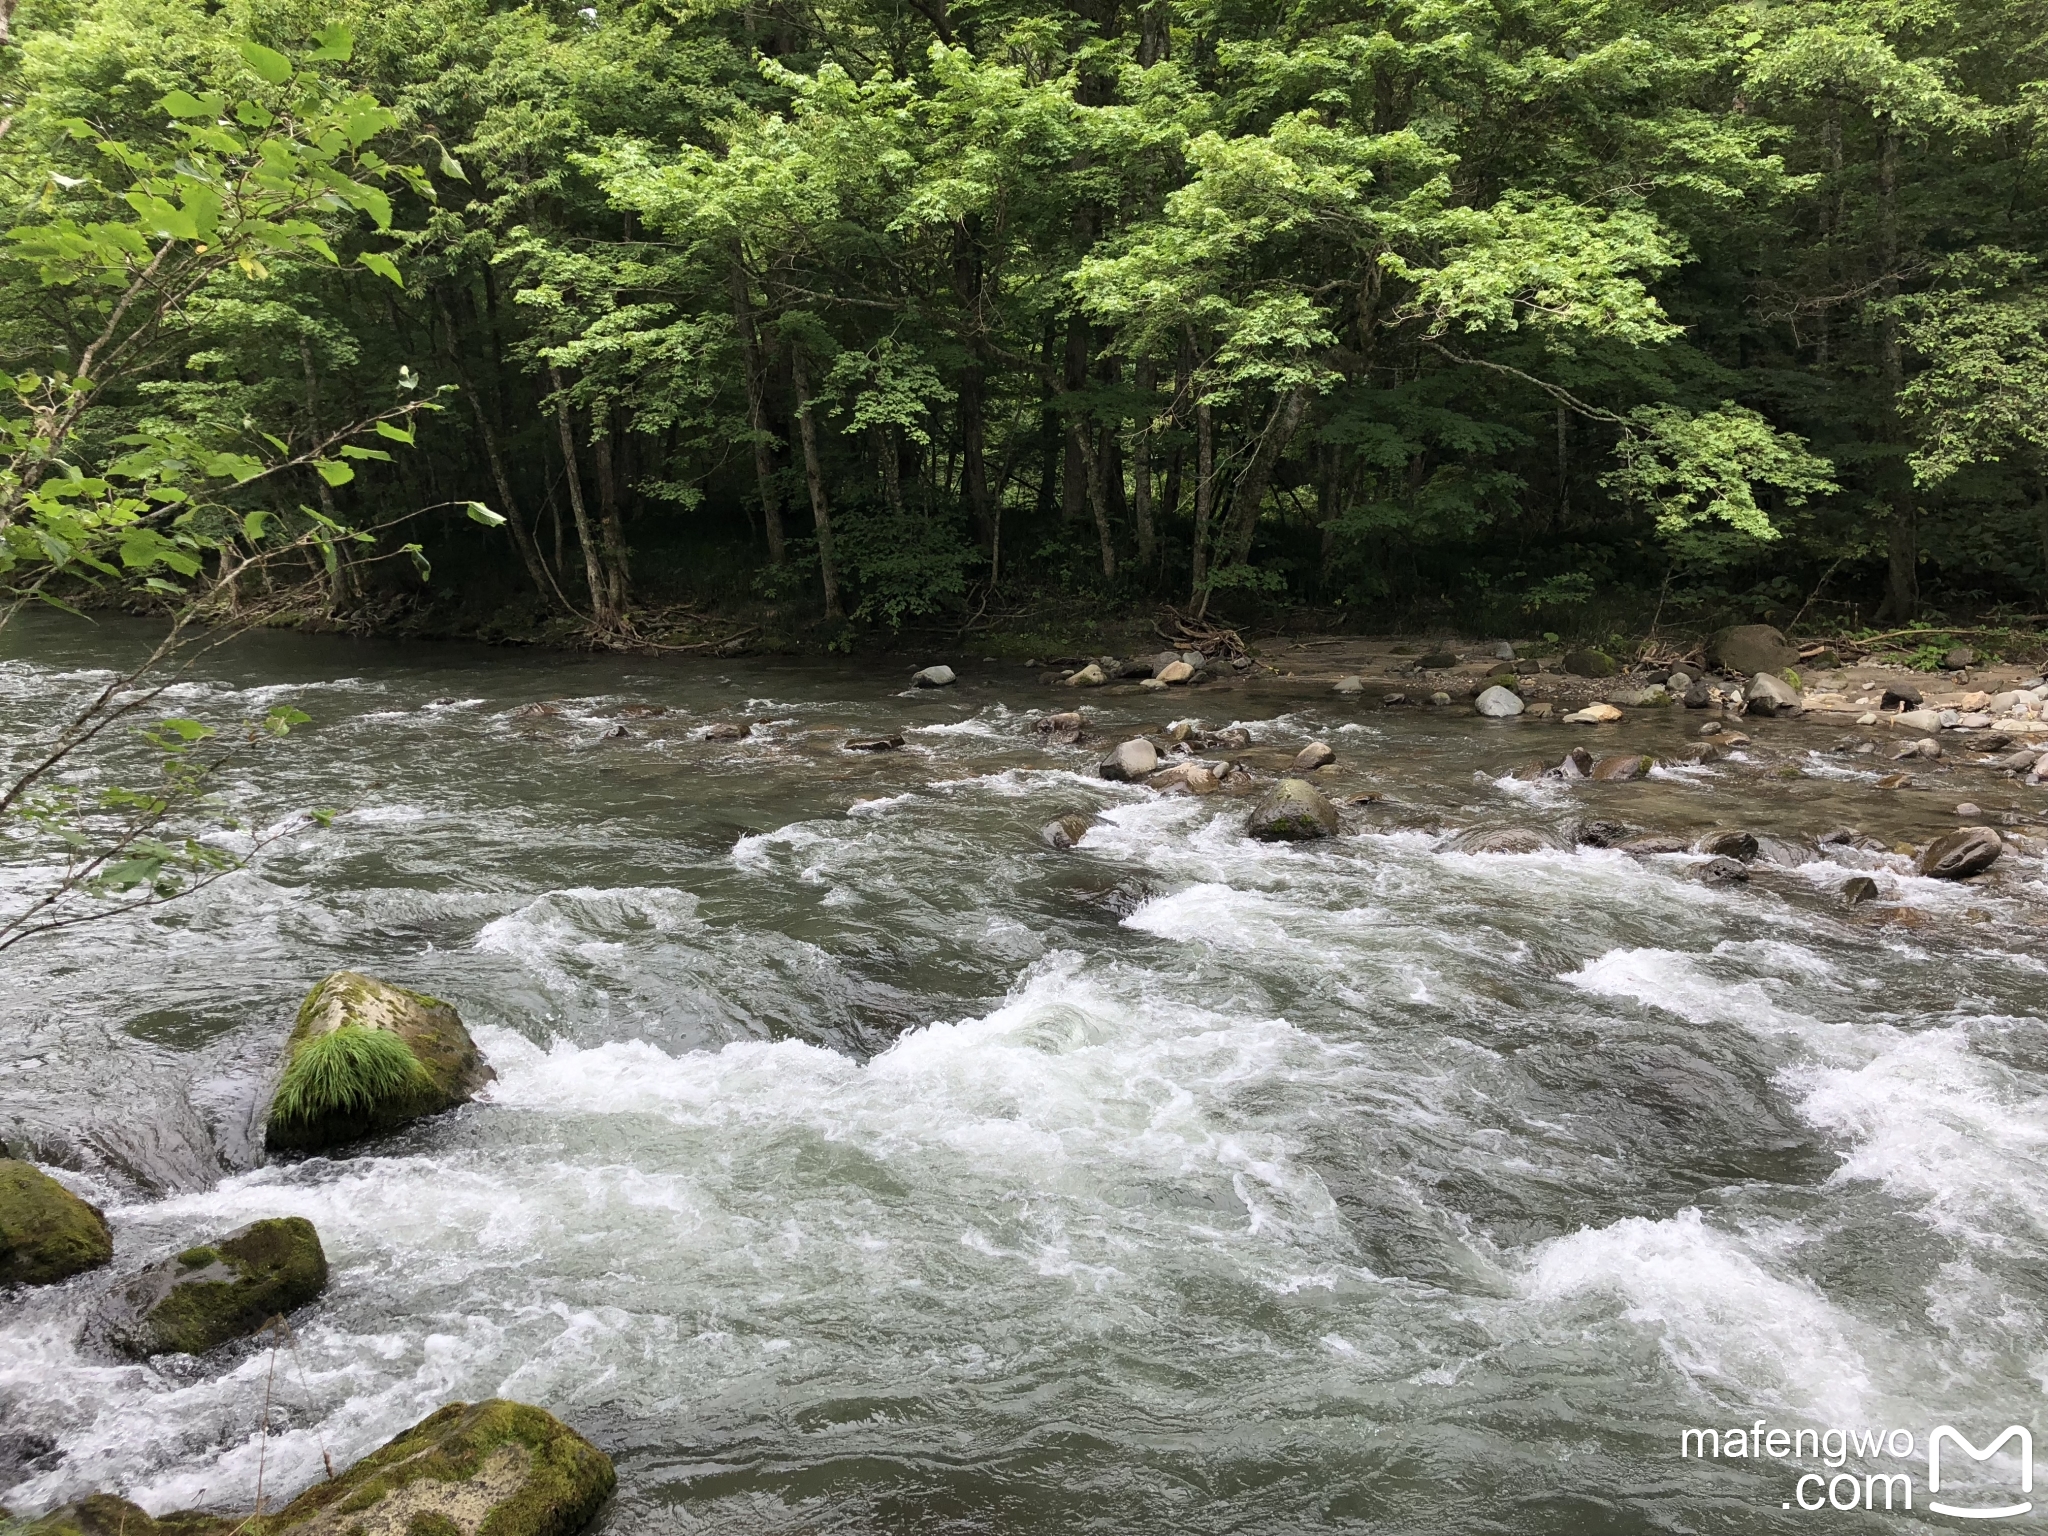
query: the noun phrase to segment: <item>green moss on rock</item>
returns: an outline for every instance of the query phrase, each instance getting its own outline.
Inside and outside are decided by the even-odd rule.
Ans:
[[[231,1536],[238,1523],[225,1517],[199,1512],[184,1512],[155,1520],[137,1505],[109,1494],[94,1494],[57,1509],[26,1525],[20,1536]]]
[[[315,1228],[302,1217],[259,1220],[208,1245],[189,1249],[118,1284],[104,1303],[95,1331],[115,1348],[140,1357],[166,1353],[200,1354],[229,1340],[255,1333],[271,1318],[309,1303],[323,1291],[329,1270]]]
[[[616,1486],[611,1460],[543,1409],[498,1398],[476,1404],[451,1403],[369,1455],[336,1480],[317,1484],[258,1527],[262,1536],[285,1536],[304,1530],[361,1532],[363,1536],[417,1536],[450,1528],[480,1536],[571,1536],[589,1522]]]
[[[1247,832],[1252,838],[1264,841],[1306,841],[1334,836],[1340,829],[1340,817],[1336,809],[1320,791],[1303,779],[1288,778],[1280,781],[1254,811],[1247,824]]]
[[[312,989],[300,1009],[284,1055],[288,1075],[299,1052],[315,1041],[345,1030],[383,1031],[403,1042],[421,1070],[418,1074],[394,1078],[342,1106],[293,1112],[295,1096],[274,1097],[266,1131],[266,1146],[272,1150],[316,1151],[385,1132],[467,1101],[494,1076],[450,1004],[355,972],[335,972]]]
[[[107,1262],[112,1256],[111,1236],[104,1215],[34,1166],[16,1159],[0,1159],[0,1281],[47,1285]]]

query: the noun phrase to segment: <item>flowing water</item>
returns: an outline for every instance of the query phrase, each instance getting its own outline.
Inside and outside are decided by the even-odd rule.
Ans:
[[[1525,785],[1504,771],[1587,739],[1662,752],[1699,718],[1674,710],[1598,730],[1361,707],[1304,683],[1088,696],[1096,742],[1181,712],[1248,726],[1268,768],[1317,735],[1338,749],[1331,794],[1385,793],[1320,846],[1248,842],[1245,800],[1162,796],[1092,776],[1096,747],[1041,748],[1028,722],[1073,700],[1019,667],[961,661],[959,688],[912,695],[895,663],[595,659],[263,635],[205,659],[174,707],[225,722],[289,701],[314,722],[231,774],[236,799],[268,824],[315,806],[341,810],[190,901],[0,954],[0,1132],[109,1211],[114,1269],[0,1297],[0,1501],[33,1511],[102,1488],[152,1508],[250,1508],[257,1486],[292,1492],[451,1400],[506,1395],[550,1408],[617,1458],[606,1532],[1598,1532],[1936,1528],[1940,1516],[1803,1512],[1793,1478],[1823,1461],[1680,1457],[1687,1427],[1906,1429],[1919,1502],[1929,1427],[2037,1429],[2048,1351],[2041,862],[2013,852],[1980,889],[1937,885],[1874,853],[1814,852],[1810,835],[1838,823],[1922,840],[1967,792],[1996,812],[2016,794],[1981,776],[1932,795],[1875,791],[1872,759],[1830,757],[1823,727],[1772,723],[1744,759],[1621,786]],[[480,1102],[343,1155],[265,1163],[258,1119],[295,1004],[314,980],[356,967],[455,1001],[499,1076]],[[78,1324],[114,1274],[251,1219],[288,1213],[318,1224],[333,1277],[277,1366],[256,1346],[139,1365],[92,1354]],[[1660,830],[1739,824],[1783,839],[1747,888],[1708,887],[1685,856],[1457,853],[1445,829],[1495,822],[1558,831],[1588,811]],[[49,623],[11,633],[0,697],[11,752],[139,641],[129,630]],[[1906,924],[1839,907],[1846,866],[1869,867]],[[1101,813],[1078,849],[1053,852],[1036,829],[1074,808]],[[845,740],[895,731],[900,752],[850,753]],[[712,722],[745,720],[749,739],[703,740]]]

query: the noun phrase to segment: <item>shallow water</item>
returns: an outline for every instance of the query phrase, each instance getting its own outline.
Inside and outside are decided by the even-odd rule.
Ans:
[[[1502,775],[1572,745],[1669,751],[1698,720],[1674,710],[1596,730],[1363,707],[1304,683],[1088,696],[1096,739],[1183,713],[1250,726],[1269,769],[1317,735],[1340,752],[1331,793],[1384,792],[1336,841],[1305,848],[1249,843],[1242,800],[1163,797],[1091,776],[1098,747],[1040,749],[1028,721],[1073,700],[1019,667],[959,661],[960,688],[908,695],[908,665],[594,659],[262,635],[205,660],[175,707],[226,722],[289,701],[315,720],[235,776],[255,825],[318,806],[343,810],[190,902],[0,953],[0,1131],[109,1209],[120,1271],[255,1217],[300,1213],[318,1224],[334,1275],[280,1367],[267,1443],[258,1431],[271,1357],[254,1349],[138,1366],[91,1355],[77,1330],[112,1271],[0,1300],[0,1497],[31,1511],[101,1488],[150,1507],[250,1507],[257,1483],[292,1491],[452,1400],[507,1395],[549,1407],[616,1456],[621,1487],[604,1532],[1606,1532],[1912,1528],[1923,1517],[1788,1509],[1808,1460],[1681,1458],[1684,1428],[1908,1429],[1914,1456],[1846,1470],[1911,1472],[1920,1509],[1929,1429],[2034,1429],[2048,1372],[2041,865],[2011,853],[1985,887],[1938,886],[1867,853],[1821,858],[1810,836],[1837,823],[1922,841],[1965,796],[2000,811],[2021,793],[1960,768],[1921,795],[1872,790],[1882,761],[1825,754],[1839,730],[1769,722],[1743,760],[1620,786],[1529,786]],[[454,1000],[500,1076],[483,1101],[347,1155],[264,1165],[258,1115],[293,1008],[313,980],[348,965]],[[1664,831],[1738,824],[1783,840],[1747,889],[1709,889],[1687,856],[1457,854],[1446,831],[1490,822],[1557,830],[1590,813]],[[9,750],[131,649],[135,631],[39,623],[8,636],[0,683]],[[1842,911],[1832,892],[1866,866],[1913,926]],[[1075,807],[1103,817],[1075,851],[1046,849],[1036,828]],[[902,752],[851,754],[844,740],[897,730]],[[718,720],[761,722],[739,743],[699,739]],[[1961,1469],[2009,1488],[2013,1465]]]

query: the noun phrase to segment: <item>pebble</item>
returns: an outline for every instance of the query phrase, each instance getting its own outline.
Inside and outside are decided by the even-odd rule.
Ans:
[[[1962,802],[1955,807],[1955,814],[1959,817],[1978,817],[1984,814],[1980,806],[1970,802]]]
[[[1334,750],[1324,742],[1316,741],[1305,746],[1293,760],[1292,771],[1298,773],[1309,772],[1333,763],[1336,757]]]

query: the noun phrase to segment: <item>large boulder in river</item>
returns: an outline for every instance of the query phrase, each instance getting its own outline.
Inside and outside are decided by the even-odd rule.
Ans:
[[[1334,836],[1340,828],[1340,817],[1334,805],[1308,781],[1298,778],[1282,779],[1253,812],[1247,826],[1249,836],[1264,841],[1307,841]]]
[[[913,675],[912,681],[915,686],[921,688],[938,688],[953,685],[956,680],[956,675],[950,667],[940,664],[924,668]]]
[[[316,1151],[382,1133],[465,1102],[494,1077],[451,1004],[351,971],[340,971],[314,986],[302,1005],[287,1044],[283,1075],[270,1106],[264,1144],[271,1150]]]
[[[281,1510],[241,1519],[198,1512],[178,1512],[154,1520],[137,1506],[108,1495],[96,1495],[53,1511],[28,1527],[23,1536],[232,1536],[239,1531],[269,1536],[485,1536],[574,1536],[590,1522],[615,1489],[616,1477],[610,1458],[544,1410],[501,1398],[473,1404],[450,1403],[336,1477],[315,1483]]]
[[[121,1352],[140,1358],[169,1353],[200,1354],[230,1340],[255,1333],[273,1317],[296,1309],[319,1297],[329,1277],[326,1259],[313,1224],[300,1216],[260,1220],[150,1266],[114,1287],[90,1328],[93,1334]]]
[[[1772,673],[1760,672],[1750,678],[1745,690],[1747,712],[1763,716],[1796,715],[1803,712],[1803,698],[1800,691]]]
[[[1572,675],[1588,678],[1605,678],[1615,676],[1619,669],[1615,660],[1604,652],[1588,649],[1568,651],[1562,660],[1566,671]]]
[[[1158,770],[1158,751],[1151,741],[1141,737],[1125,741],[1112,750],[1098,765],[1098,774],[1105,779],[1124,782],[1141,782]]]
[[[1077,845],[1095,823],[1094,818],[1087,813],[1073,812],[1061,816],[1046,824],[1040,830],[1041,840],[1049,847],[1062,851],[1070,849]]]
[[[0,1281],[47,1285],[108,1262],[113,1252],[109,1228],[101,1212],[31,1164],[17,1159],[0,1158]]]
[[[1942,879],[1962,879],[1985,870],[1999,858],[2003,851],[2003,844],[1997,832],[1987,827],[1972,827],[1950,833],[1935,840],[1919,855],[1914,868],[1919,875]]]
[[[1723,628],[1711,635],[1706,647],[1706,660],[1721,672],[1737,674],[1777,673],[1797,665],[1799,658],[1797,648],[1790,644],[1781,632],[1769,625],[1740,625]]]
[[[1480,715],[1491,718],[1508,718],[1522,714],[1525,707],[1523,700],[1506,686],[1492,685],[1481,692],[1475,701],[1475,709]]]

